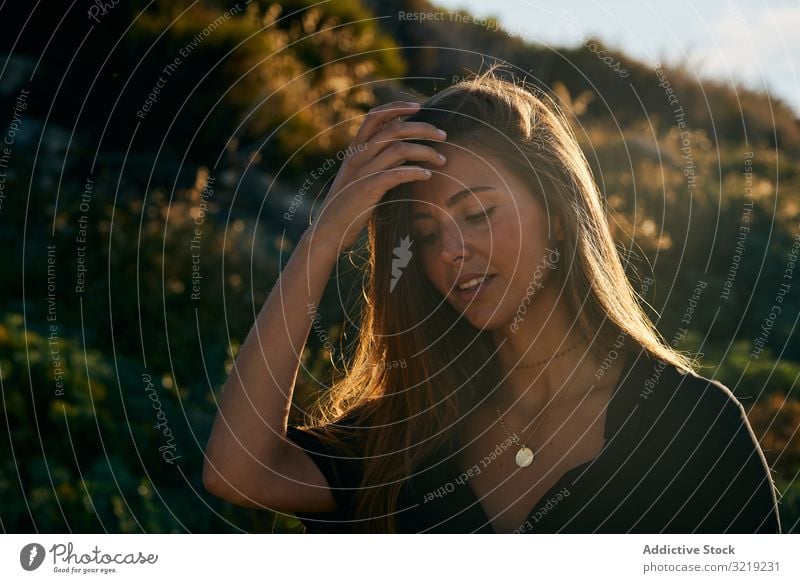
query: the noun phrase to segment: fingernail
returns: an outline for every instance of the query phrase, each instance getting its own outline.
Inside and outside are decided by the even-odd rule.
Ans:
[[[419,107],[420,105],[420,104],[416,102],[412,102],[408,101],[410,102],[406,102],[409,106],[410,107]]]
[[[438,156],[441,161],[446,162],[446,158],[443,154],[439,153]]]
[[[444,138],[444,137],[448,136],[447,135],[446,131],[442,130],[443,129],[439,129],[437,130],[439,135]]]

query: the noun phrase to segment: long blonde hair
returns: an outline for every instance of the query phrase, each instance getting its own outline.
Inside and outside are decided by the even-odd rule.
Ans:
[[[435,290],[418,261],[411,260],[391,290],[393,249],[411,233],[407,192],[402,185],[388,193],[374,211],[368,227],[368,249],[359,334],[350,364],[309,417],[319,436],[352,455],[364,456],[364,474],[355,505],[354,528],[363,532],[396,532],[395,509],[403,483],[439,448],[453,447],[466,412],[501,383],[501,374],[495,358],[496,345],[488,331],[475,329]],[[590,340],[600,360],[619,345],[619,337],[625,337],[625,351],[636,345],[656,358],[685,371],[695,371],[696,361],[670,347],[641,308],[638,296],[627,277],[609,229],[604,202],[566,117],[549,98],[513,81],[502,80],[492,69],[456,84],[430,97],[408,121],[424,121],[448,131],[448,142],[494,154],[511,172],[547,193],[546,208],[551,217],[560,217],[565,236],[561,256],[567,260],[562,273],[565,297],[579,333]],[[351,448],[355,431],[364,431],[361,448]],[[347,428],[334,423],[348,416]]]

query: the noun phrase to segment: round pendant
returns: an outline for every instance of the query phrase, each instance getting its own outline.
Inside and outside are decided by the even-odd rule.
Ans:
[[[534,459],[535,455],[531,449],[527,447],[522,447],[517,453],[515,458],[516,464],[520,467],[526,467],[530,465]]]

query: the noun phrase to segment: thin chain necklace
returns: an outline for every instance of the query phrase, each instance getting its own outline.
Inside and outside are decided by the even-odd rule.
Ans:
[[[537,453],[535,449],[530,448],[518,438],[515,433],[512,437],[507,428],[500,412],[499,404],[496,408],[499,420],[506,434],[519,449],[516,454],[515,459],[516,464],[520,467],[526,467],[532,464]],[[580,340],[568,348],[545,359],[531,364],[514,367],[512,368],[529,368],[537,365],[542,364],[566,354],[581,344],[583,340]],[[549,417],[550,413],[566,392],[566,389],[562,389],[562,391],[550,405],[546,406],[547,412],[539,421],[529,435],[533,436],[545,420]]]
[[[533,363],[521,365],[515,365],[510,369],[512,370],[524,368],[529,368],[543,364],[566,354],[573,350],[582,344],[583,340],[581,339],[576,342],[569,347],[557,353],[539,361]]]
[[[499,420],[505,432],[515,445],[519,446],[515,459],[516,464],[520,467],[526,467],[532,464],[535,458],[537,452],[534,448],[530,448],[515,435],[517,434],[512,435],[508,430],[502,417],[499,406],[495,406]],[[558,402],[567,391],[565,387],[548,408],[547,412],[538,422],[529,436],[533,436],[545,420],[549,417],[550,413]]]

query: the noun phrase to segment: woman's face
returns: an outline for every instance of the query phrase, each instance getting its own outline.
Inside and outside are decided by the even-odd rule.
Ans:
[[[545,208],[533,195],[531,187],[509,171],[503,164],[485,152],[444,143],[436,148],[447,157],[446,165],[439,167],[428,166],[434,174],[429,180],[411,183],[412,243],[413,260],[420,260],[430,281],[455,309],[464,315],[471,324],[480,329],[499,329],[512,326],[525,297],[529,307],[543,293],[551,271],[557,261],[556,241],[563,236],[558,220],[549,224]],[[483,282],[464,291],[459,290],[460,284],[489,276]]]

